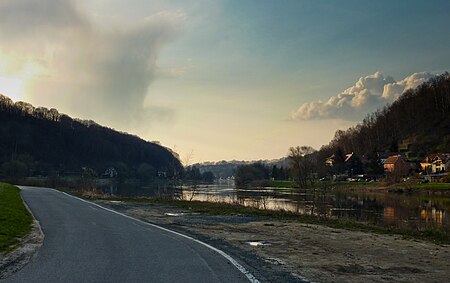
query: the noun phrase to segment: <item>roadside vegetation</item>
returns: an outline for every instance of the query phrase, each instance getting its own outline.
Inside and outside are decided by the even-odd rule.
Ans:
[[[30,213],[29,213],[24,204],[20,195],[20,191],[17,187],[4,183],[0,183],[0,253],[6,253],[13,249],[19,242],[21,238],[31,231],[32,217]]]

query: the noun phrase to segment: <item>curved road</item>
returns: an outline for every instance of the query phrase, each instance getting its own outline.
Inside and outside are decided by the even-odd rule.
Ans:
[[[21,270],[2,282],[141,282],[249,282],[248,278],[223,256],[211,249],[190,239],[104,209],[98,206],[50,189],[41,188],[21,187],[23,198],[39,221],[45,236],[43,245],[38,252],[37,256]]]

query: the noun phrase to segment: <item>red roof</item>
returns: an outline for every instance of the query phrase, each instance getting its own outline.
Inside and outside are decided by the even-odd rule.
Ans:
[[[389,156],[386,160],[384,164],[395,164],[400,158],[401,160],[401,156],[399,155],[395,155],[393,156]]]

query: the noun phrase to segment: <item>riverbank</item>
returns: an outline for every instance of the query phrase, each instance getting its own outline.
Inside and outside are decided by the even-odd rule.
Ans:
[[[200,208],[198,203],[181,202],[177,207],[174,202],[170,203],[139,199],[135,200],[104,199],[95,201],[104,206],[137,218],[197,237],[214,245],[230,246],[244,253],[236,252],[232,255],[251,265],[254,258],[258,258],[264,264],[253,267],[257,269],[287,274],[285,280],[306,279],[315,282],[445,282],[450,276],[450,246],[406,238],[398,235],[372,233],[304,223],[284,218],[270,218],[239,212],[232,214],[224,205],[212,212],[206,205]]]
[[[426,192],[424,191],[433,192],[450,192],[450,183],[421,183],[421,179],[409,179],[395,184],[389,184],[383,181],[362,182],[332,181],[318,181],[314,184],[316,189],[356,189],[370,191],[380,191],[382,190],[394,192],[399,192],[403,191],[410,192]],[[270,187],[277,188],[281,188],[296,189],[297,185],[292,181],[270,181]]]

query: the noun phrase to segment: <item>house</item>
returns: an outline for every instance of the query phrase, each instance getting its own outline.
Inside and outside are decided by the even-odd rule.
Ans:
[[[401,155],[392,155],[387,158],[383,165],[384,169],[386,173],[394,174],[398,176],[406,176],[411,170],[412,169],[408,162],[407,163]]]
[[[450,167],[450,153],[431,153],[426,156],[424,160],[420,163],[421,168],[425,173],[429,174],[433,174],[442,172],[449,171]]]
[[[102,178],[113,178],[117,177],[118,173],[116,169],[112,167],[108,167],[102,175]]]
[[[336,157],[335,154],[333,154],[325,160],[325,164],[330,167],[334,167],[333,166],[336,161]],[[348,163],[348,162],[352,161],[352,160],[355,156],[353,152],[351,153],[345,154],[344,159],[344,163]]]
[[[338,173],[342,173],[346,171],[347,175],[359,174],[362,173],[363,169],[363,164],[361,159],[357,155],[352,152],[346,154],[340,158],[334,154],[329,157],[325,159],[325,165],[334,169]]]
[[[335,160],[335,154],[331,155],[330,157],[326,158],[325,162],[326,166],[333,167]]]
[[[389,157],[391,156],[398,155],[404,158],[404,155],[400,153],[396,152],[377,152],[378,157],[380,160],[381,164],[384,164]]]
[[[345,157],[344,162],[347,163],[353,158],[354,154],[353,152],[351,153],[349,153],[345,155]]]

